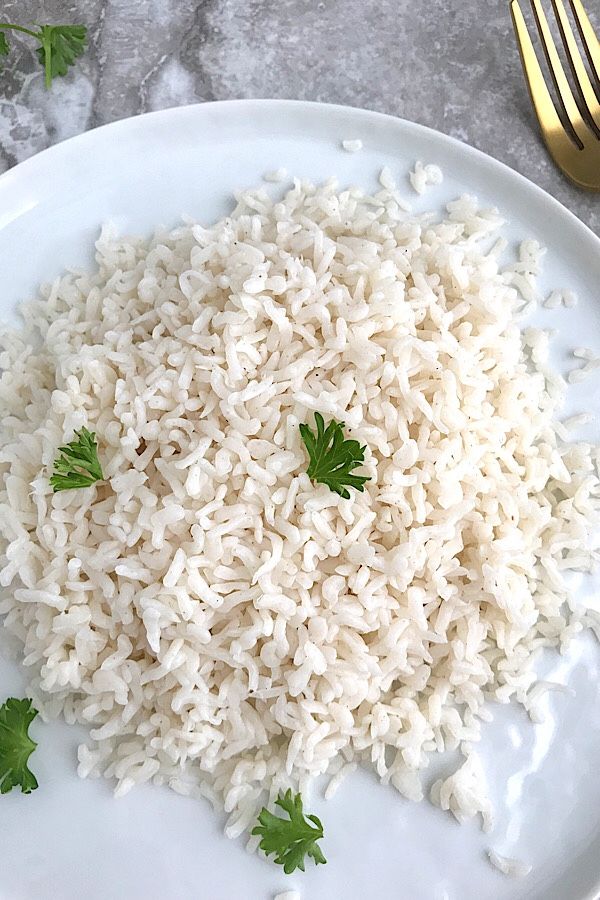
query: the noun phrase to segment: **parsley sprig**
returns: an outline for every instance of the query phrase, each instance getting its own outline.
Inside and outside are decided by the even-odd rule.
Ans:
[[[91,433],[86,427],[75,432],[76,439],[65,446],[59,447],[59,455],[54,464],[54,473],[50,479],[50,483],[55,492],[90,486],[104,477],[97,453],[97,445],[95,433]]]
[[[10,50],[6,31],[15,31],[30,36],[40,43],[37,52],[38,58],[44,67],[46,88],[50,88],[53,78],[59,76],[64,76],[79,56],[85,52],[87,44],[87,28],[82,25],[36,25],[36,31],[19,25],[0,22],[0,57],[7,56]]]
[[[280,794],[274,803],[287,813],[289,821],[272,813],[266,808],[261,809],[258,819],[260,824],[253,829],[252,834],[261,836],[260,847],[267,855],[276,854],[274,862],[282,866],[286,875],[297,869],[304,871],[305,856],[313,857],[315,864],[325,864],[327,861],[317,843],[323,836],[323,825],[316,815],[305,816],[300,793],[293,796],[290,788],[284,795]]]
[[[0,708],[0,794],[8,794],[13,788],[20,787],[23,794],[29,794],[39,786],[37,780],[28,767],[29,759],[37,745],[28,734],[29,727],[39,713],[33,708],[31,699],[21,699],[9,698]]]
[[[300,424],[300,433],[309,455],[310,461],[307,474],[313,481],[327,485],[330,489],[346,499],[350,497],[348,486],[362,492],[366,481],[370,480],[370,476],[360,476],[351,474],[352,470],[364,463],[364,452],[367,446],[361,446],[358,441],[344,439],[343,430],[344,424],[332,420],[326,428],[321,413],[315,412],[315,419],[317,430],[316,436],[307,424]]]

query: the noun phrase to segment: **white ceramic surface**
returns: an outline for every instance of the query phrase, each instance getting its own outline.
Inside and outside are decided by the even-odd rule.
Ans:
[[[328,865],[286,877],[275,865],[245,852],[242,840],[231,843],[219,834],[224,819],[205,804],[181,798],[163,788],[143,787],[117,802],[108,783],[77,780],[76,747],[85,732],[59,723],[36,723],[32,731],[40,745],[31,762],[41,788],[28,798],[15,792],[0,799],[0,899],[10,900],[267,900],[283,889],[301,888],[303,900],[357,900],[366,896],[386,900],[586,900],[596,896],[600,880],[600,705],[599,701],[600,649],[587,635],[564,657],[548,656],[543,671],[575,688],[578,696],[553,695],[544,700],[548,722],[534,727],[519,708],[499,707],[480,747],[497,813],[493,834],[483,835],[474,823],[459,827],[451,817],[425,802],[414,806],[364,772],[347,779],[333,800],[325,804],[318,786],[309,805],[325,822]],[[534,321],[558,328],[554,358],[565,369],[568,349],[581,343],[600,351],[600,240],[546,194],[500,164],[455,141],[421,127],[373,113],[338,107],[282,101],[239,101],[175,109],[113,124],[56,146],[0,177],[0,307],[5,318],[16,302],[69,265],[89,261],[100,222],[112,218],[122,230],[147,232],[158,223],[175,224],[183,212],[207,222],[231,208],[231,189],[256,183],[264,172],[284,165],[291,173],[316,179],[336,174],[340,180],[374,187],[378,170],[386,163],[412,196],[405,174],[417,158],[443,165],[445,183],[414,203],[417,209],[436,207],[466,190],[501,209],[511,221],[509,238],[536,236],[549,248],[544,287],[571,285],[581,296],[578,309],[541,313]],[[489,866],[484,853],[489,846],[532,863],[534,871],[522,881],[508,880]],[[0,701],[10,694],[23,695],[26,678],[16,663],[0,659]],[[569,410],[599,409],[596,380],[572,388]],[[340,141],[347,138],[361,138],[365,148],[354,155],[341,151]],[[580,436],[598,440],[600,429],[590,424]],[[445,771],[456,761],[456,757],[443,761]],[[594,585],[580,587],[588,596]],[[433,781],[434,767],[424,780]]]

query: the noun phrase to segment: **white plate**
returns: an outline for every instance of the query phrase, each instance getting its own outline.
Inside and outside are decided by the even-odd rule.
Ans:
[[[287,877],[272,863],[245,853],[242,840],[231,843],[219,834],[224,820],[204,804],[181,798],[163,788],[143,787],[117,802],[108,783],[77,780],[76,747],[84,732],[60,723],[33,726],[40,745],[31,762],[41,788],[29,797],[14,791],[0,800],[1,845],[0,892],[1,900],[138,900],[266,900],[283,889],[301,888],[303,900],[357,900],[366,896],[388,900],[533,900],[580,900],[595,896],[600,880],[600,723],[598,647],[586,636],[563,658],[551,657],[547,669],[577,690],[576,699],[557,694],[544,701],[551,715],[545,725],[532,726],[521,709],[499,707],[495,722],[487,729],[482,751],[497,813],[495,832],[484,836],[474,823],[459,827],[450,816],[427,803],[411,804],[364,772],[349,779],[327,805],[316,789],[309,807],[325,820],[327,865]],[[549,196],[504,166],[451,139],[418,126],[378,114],[339,107],[281,101],[239,101],[175,109],[113,124],[58,145],[0,177],[0,301],[3,314],[68,264],[89,260],[100,222],[111,218],[123,229],[147,232],[159,223],[175,224],[183,212],[206,221],[227,212],[233,188],[257,183],[264,172],[284,165],[291,173],[316,179],[335,174],[344,182],[358,182],[373,188],[378,170],[386,163],[401,181],[416,159],[441,164],[447,178],[415,207],[434,207],[468,190],[501,209],[511,221],[510,237],[536,236],[549,248],[545,286],[571,286],[581,295],[578,309],[541,314],[537,320],[558,327],[556,359],[565,368],[568,348],[582,343],[600,351],[600,240]],[[489,846],[532,863],[534,872],[522,881],[510,881],[489,866],[484,853]],[[10,694],[23,695],[26,680],[16,664],[0,661],[0,702]],[[593,382],[573,388],[572,411],[599,407]],[[340,141],[347,138],[361,138],[365,148],[354,155],[341,151]],[[599,437],[591,425],[582,436]]]

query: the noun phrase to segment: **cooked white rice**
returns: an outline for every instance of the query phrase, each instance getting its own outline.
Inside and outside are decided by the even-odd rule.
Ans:
[[[521,878],[525,877],[531,872],[532,866],[514,858],[503,856],[493,850],[489,850],[487,856],[492,865],[504,874],[510,877]]]
[[[358,139],[346,139],[342,141],[342,147],[346,152],[353,153],[358,151],[362,149],[363,145],[362,140]]]
[[[285,180],[288,174],[286,169],[283,167],[278,168],[278,169],[265,172],[263,176],[263,180],[274,183],[279,183]]]
[[[442,183],[443,179],[443,172],[439,166],[432,164],[423,165],[422,161],[417,161],[414,168],[409,174],[409,180],[414,190],[419,194],[423,194],[431,186],[436,186]]]
[[[299,891],[292,890],[279,893],[274,897],[274,900],[301,900],[301,896]]]
[[[588,379],[594,370],[594,367],[589,363],[578,369],[570,370],[567,375],[567,381],[571,384],[578,384]]]
[[[543,304],[545,308],[553,310],[561,307],[570,308],[574,308],[578,302],[578,297],[572,290],[555,290],[551,292]]]
[[[571,416],[562,422],[563,425],[568,431],[577,429],[586,425],[593,421],[593,415],[589,413],[582,413]]]
[[[332,776],[324,792],[324,799],[328,800],[332,799],[339,789],[342,782],[349,775],[356,770],[357,766],[356,763],[345,763],[337,773]]]
[[[493,817],[492,806],[488,793],[484,771],[480,760],[474,752],[470,752],[465,761],[456,771],[445,779],[440,779],[433,784],[430,793],[430,800],[442,809],[451,811],[459,823],[480,814],[483,831],[490,831],[493,825]]]
[[[544,715],[540,706],[540,702],[543,696],[549,692],[561,693],[573,697],[575,696],[575,691],[566,685],[556,682],[545,680],[540,680],[534,684],[525,697],[523,704],[530,718],[534,723],[539,724],[545,721]]]
[[[590,361],[598,359],[598,356],[592,348],[584,347],[578,347],[573,350],[573,356],[576,358],[585,360]]]
[[[430,754],[478,741],[487,698],[522,700],[533,683],[536,651],[565,642],[585,625],[600,629],[592,612],[568,622],[566,572],[589,568],[593,559],[591,531],[598,510],[598,481],[589,445],[562,445],[553,424],[563,385],[545,364],[545,338],[531,334],[526,348],[514,318],[534,296],[540,249],[530,241],[516,264],[501,272],[496,237],[502,220],[468,196],[449,204],[445,218],[407,214],[393,185],[370,197],[331,181],[319,187],[297,181],[282,201],[271,201],[264,190],[243,192],[233,213],[213,226],[185,225],[145,241],[102,230],[94,273],[67,273],[24,307],[24,328],[4,335],[0,360],[2,600],[5,627],[21,640],[35,702],[45,714],[90,726],[90,741],[79,749],[79,773],[115,779],[119,795],[141,782],[154,781],[225,807],[230,837],[251,826],[261,805],[286,785],[305,787],[311,777],[363,759],[408,798],[423,797],[420,774]],[[297,423],[312,423],[315,411],[345,422],[348,435],[366,444],[366,489],[347,500],[310,481]],[[107,482],[83,490],[53,494],[48,482],[58,447],[84,425],[97,433]],[[491,812],[474,783],[480,774],[473,754],[460,771],[438,785],[437,800],[459,816]]]
[[[543,303],[543,305],[546,309],[553,310],[560,308],[563,304],[562,299],[562,294],[558,291],[552,291]]]

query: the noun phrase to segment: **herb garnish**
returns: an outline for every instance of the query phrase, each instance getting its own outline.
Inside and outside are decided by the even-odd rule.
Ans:
[[[284,795],[280,794],[274,802],[288,814],[289,820],[276,816],[264,807],[257,818],[260,824],[253,829],[252,834],[261,836],[260,848],[268,855],[276,854],[274,862],[282,866],[287,875],[298,869],[304,871],[305,856],[313,857],[315,864],[325,864],[327,861],[317,843],[323,836],[323,826],[316,815],[304,816],[301,794],[293,795],[289,788]]]
[[[351,470],[364,463],[364,452],[367,446],[361,446],[358,441],[344,439],[343,430],[344,424],[332,420],[325,429],[323,416],[316,411],[315,416],[317,431],[316,436],[307,424],[299,424],[300,432],[310,458],[310,462],[307,473],[312,480],[326,485],[347,500],[350,496],[346,486],[350,486],[361,492],[364,490],[364,484],[371,476],[359,476],[351,474]]]
[[[16,787],[20,786],[22,793],[29,794],[39,786],[37,780],[28,767],[29,758],[37,746],[28,733],[29,727],[39,713],[32,706],[32,700],[10,698],[0,708],[0,794],[6,794]]]
[[[54,464],[55,472],[49,480],[54,492],[90,486],[104,477],[97,453],[97,445],[94,434],[84,427],[74,434],[79,439],[59,448],[60,454]]]
[[[9,47],[6,31],[10,30],[20,32],[36,39],[40,45],[37,49],[38,58],[45,70],[45,87],[50,88],[53,78],[59,76],[64,76],[79,56],[85,52],[87,44],[87,30],[85,26],[79,25],[36,25],[37,31],[22,26],[8,23],[0,23],[0,57],[8,55]]]

